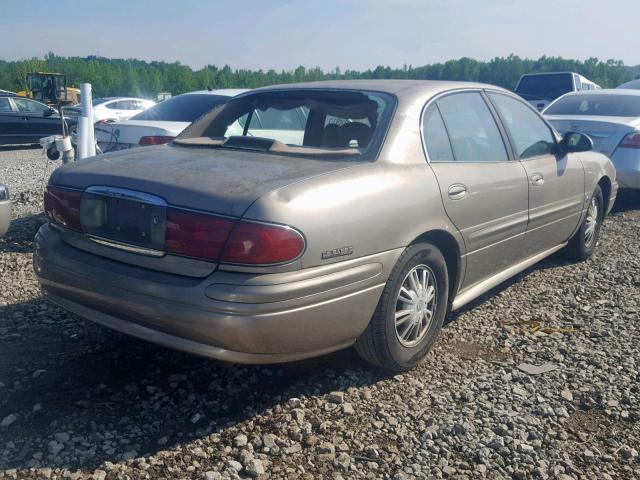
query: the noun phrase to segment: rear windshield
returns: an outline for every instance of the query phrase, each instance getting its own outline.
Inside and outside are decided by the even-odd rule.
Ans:
[[[632,117],[640,117],[640,96],[624,95],[588,94],[590,95],[570,95],[562,98],[548,107],[544,113],[550,115],[607,116]]]
[[[524,75],[521,79],[515,91],[521,96],[527,100],[553,100],[573,90],[572,74],[568,73],[560,74]]]
[[[195,145],[200,138],[202,144],[233,148],[262,149],[282,153],[293,152],[297,154],[321,155],[342,154],[350,157],[367,158],[373,156],[381,144],[392,114],[394,99],[388,94],[346,90],[301,90],[297,89],[260,92],[240,96],[230,101],[220,109],[207,115],[186,129],[176,141],[192,139],[184,144]]]
[[[211,94],[184,94],[172,98],[158,104],[130,118],[134,120],[172,121],[181,122],[192,122],[210,110],[227,101],[231,97]]]

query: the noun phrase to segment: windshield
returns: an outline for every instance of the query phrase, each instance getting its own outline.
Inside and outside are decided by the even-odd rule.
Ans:
[[[572,73],[562,73],[559,74],[523,75],[515,91],[521,96],[527,100],[553,100],[568,92],[573,91]]]
[[[276,151],[282,153],[337,155],[343,154],[351,156],[370,157],[380,145],[392,113],[393,99],[387,94],[345,90],[306,90],[297,89],[259,92],[241,96],[230,101],[225,105],[194,123],[179,136],[177,142],[192,145],[199,143],[221,147]]]
[[[549,107],[543,114],[547,115],[609,116],[628,117],[640,117],[640,96],[628,95],[598,94],[586,94],[582,95],[571,95],[563,97]]]
[[[164,101],[132,117],[131,120],[143,120],[164,121],[187,122],[191,123],[205,113],[226,102],[230,97],[222,95],[208,94],[183,94]]]
[[[109,100],[108,98],[93,98],[92,101],[93,106],[95,106],[99,104],[101,104]]]

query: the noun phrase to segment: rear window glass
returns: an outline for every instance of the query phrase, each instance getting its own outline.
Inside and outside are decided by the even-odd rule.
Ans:
[[[515,91],[521,96],[527,100],[553,100],[573,90],[573,85],[572,76],[569,72],[565,74],[554,74],[532,75],[526,75],[522,77]]]
[[[570,115],[603,116],[640,117],[640,96],[624,95],[588,94],[590,95],[572,95],[564,97],[548,107],[544,113],[551,115]]]
[[[181,122],[191,122],[223,103],[230,99],[226,96],[209,94],[184,94],[172,98],[156,105],[130,118],[134,120],[172,121]]]
[[[329,154],[331,149],[340,150],[351,149],[349,157],[367,158],[380,146],[392,114],[394,99],[388,94],[346,90],[301,90],[296,89],[262,92],[244,95],[231,100],[222,108],[204,117],[183,132],[178,139],[205,138],[223,140],[232,137],[256,137],[280,144],[277,151],[283,151],[284,146],[299,147],[294,151],[298,154]],[[250,144],[239,139],[233,139],[233,145]]]

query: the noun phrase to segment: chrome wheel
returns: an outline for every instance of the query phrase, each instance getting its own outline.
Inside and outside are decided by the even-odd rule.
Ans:
[[[595,239],[596,235],[596,231],[598,224],[599,213],[598,212],[598,205],[597,201],[594,196],[591,200],[587,213],[585,221],[585,237],[584,241],[587,248],[591,247],[591,246]]]
[[[435,277],[432,270],[427,265],[418,265],[408,272],[401,285],[397,297],[395,315],[395,330],[398,341],[405,347],[412,347],[419,343],[425,336],[435,314],[437,305],[437,287]]]

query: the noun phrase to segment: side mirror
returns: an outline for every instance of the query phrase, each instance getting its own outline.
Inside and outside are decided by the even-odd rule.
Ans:
[[[563,152],[567,153],[582,152],[588,151],[592,150],[593,146],[593,142],[590,137],[584,134],[577,132],[567,132],[563,137],[560,143]]]
[[[43,117],[49,117],[53,115],[56,111],[55,109],[49,108],[43,112]]]

